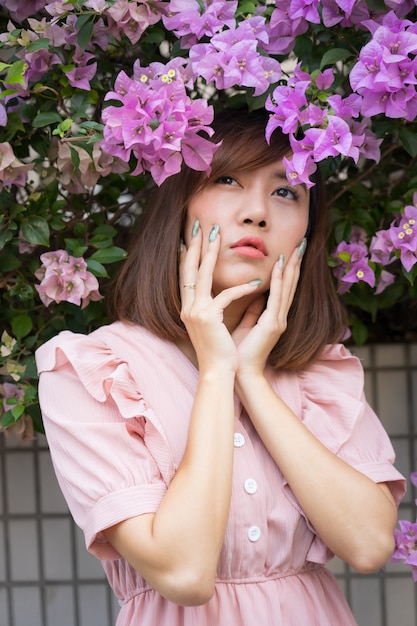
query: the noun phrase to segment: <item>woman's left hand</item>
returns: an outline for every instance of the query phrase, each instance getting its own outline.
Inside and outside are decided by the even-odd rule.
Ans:
[[[262,374],[269,354],[287,327],[288,313],[292,304],[299,279],[303,247],[294,250],[285,267],[283,258],[276,262],[272,271],[268,298],[265,307],[265,298],[263,294],[251,304],[246,311],[240,323],[232,335],[238,350],[239,364],[237,372],[238,378],[248,374]],[[305,242],[301,245],[305,248]]]

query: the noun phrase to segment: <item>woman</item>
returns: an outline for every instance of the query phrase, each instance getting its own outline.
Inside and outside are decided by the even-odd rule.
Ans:
[[[76,522],[84,530],[87,548],[99,558],[122,605],[117,626],[254,626],[348,626],[356,623],[334,578],[324,566],[334,553],[362,573],[379,569],[392,553],[396,507],[404,492],[404,480],[393,466],[393,452],[385,431],[364,399],[362,366],[339,342],[345,330],[345,319],[326,264],[326,214],[319,187],[289,186],[282,160],[290,151],[285,137],[276,132],[269,147],[264,140],[265,113],[232,113],[217,123],[214,141],[223,141],[214,159],[210,176],[186,169],[159,188],[135,238],[113,293],[118,321],[85,337],[65,331],[38,350],[39,390],[46,431],[59,482]]]

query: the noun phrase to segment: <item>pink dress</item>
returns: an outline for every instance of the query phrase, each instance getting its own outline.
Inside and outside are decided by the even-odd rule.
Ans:
[[[324,566],[332,555],[310,525],[286,481],[264,447],[239,401],[235,399],[234,475],[230,517],[218,566],[216,590],[213,598],[204,606],[182,607],[168,601],[146,583],[103,537],[102,530],[133,516],[156,511],[183,455],[189,419],[199,373],[174,344],[160,339],[142,328],[117,322],[85,336],[65,331],[37,350],[37,361],[40,378],[39,391],[46,432],[58,480],[76,523],[84,530],[87,549],[101,560],[109,581],[122,606],[116,626],[352,626],[356,623],[334,577]],[[327,348],[321,359],[301,374],[266,372],[273,387],[304,423],[328,448],[376,482],[388,482],[397,503],[403,495],[405,482],[393,465],[394,454],[386,433],[363,397],[363,374],[361,364],[342,345]]]

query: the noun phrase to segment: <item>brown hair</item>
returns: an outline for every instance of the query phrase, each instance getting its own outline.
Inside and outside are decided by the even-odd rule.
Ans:
[[[288,138],[277,130],[273,133],[269,146],[264,138],[267,114],[264,110],[251,113],[236,110],[221,114],[213,125],[216,130],[212,141],[223,143],[215,154],[210,175],[183,167],[180,173],[167,179],[160,187],[156,188],[139,225],[139,230],[132,236],[128,258],[124,263],[117,279],[113,293],[113,306],[118,319],[143,326],[161,338],[176,341],[187,334],[180,317],[181,306],[178,282],[178,248],[190,198],[209,181],[233,171],[254,169],[282,159],[290,151]],[[317,177],[315,186],[310,189],[310,208],[307,249],[303,259],[300,279],[288,319],[287,329],[270,354],[269,362],[274,368],[301,369],[316,359],[326,344],[340,341],[346,328],[345,313],[334,287],[327,261],[327,247],[328,223],[323,184]]]

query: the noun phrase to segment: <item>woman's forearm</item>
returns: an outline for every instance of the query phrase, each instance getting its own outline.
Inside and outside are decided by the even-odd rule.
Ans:
[[[333,454],[309,431],[289,408],[275,393],[263,375],[246,375],[237,379],[237,391],[259,435],[288,482],[300,505],[312,525],[331,551],[360,571],[374,571],[385,563],[393,549],[393,531],[398,514],[393,500],[385,484],[380,486]]]
[[[178,469],[156,513],[151,516],[140,516],[121,523],[105,533],[113,545],[144,578],[165,597],[180,604],[200,604],[208,600],[214,589],[214,579],[228,518],[231,496],[233,457],[234,403],[233,394],[234,372],[217,370],[201,374],[192,412],[186,449]]]

